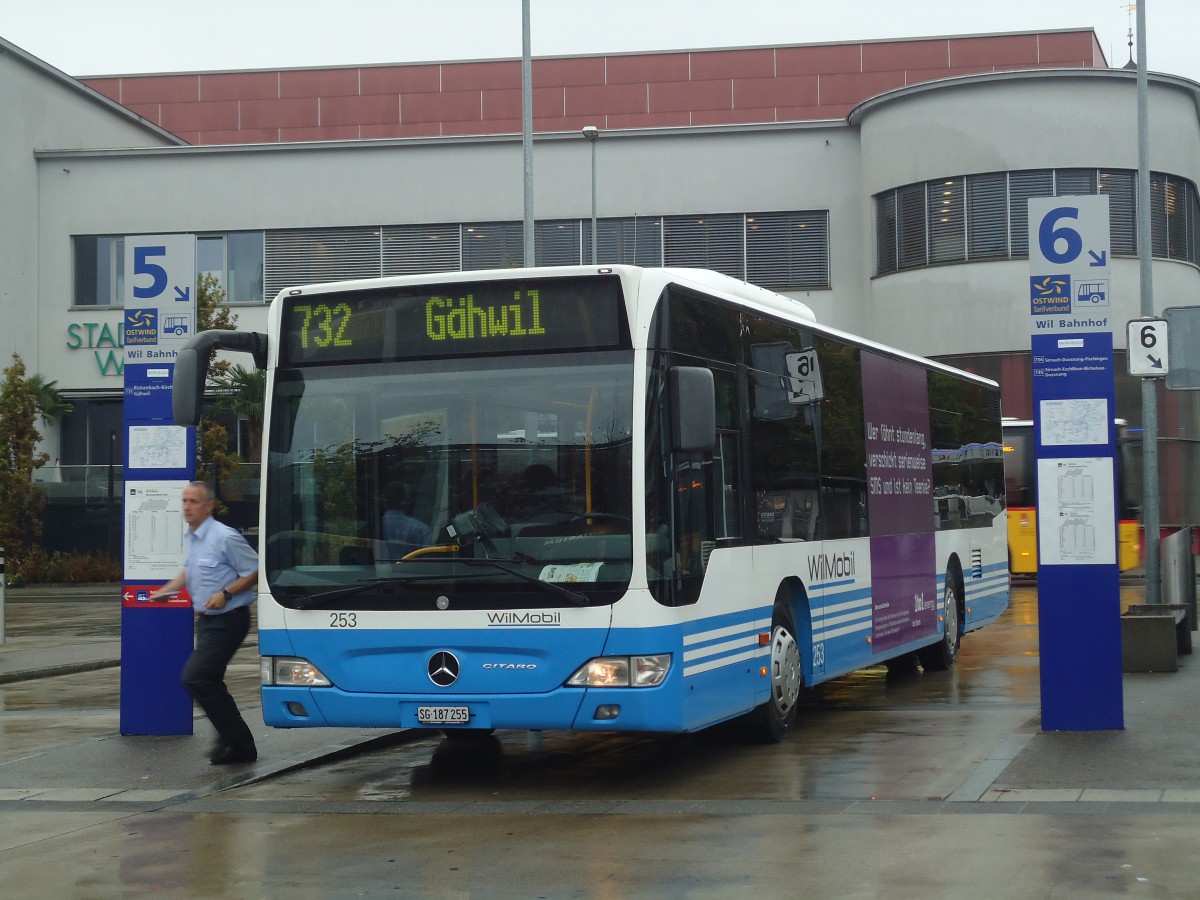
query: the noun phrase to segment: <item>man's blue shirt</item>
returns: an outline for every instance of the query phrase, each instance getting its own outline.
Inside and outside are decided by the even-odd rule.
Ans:
[[[204,614],[220,614],[253,603],[255,599],[255,586],[236,594],[221,610],[206,610],[205,604],[210,597],[226,588],[236,580],[257,571],[259,566],[257,554],[240,533],[210,516],[195,529],[185,533],[186,560],[184,566],[187,588],[191,595],[194,611]]]

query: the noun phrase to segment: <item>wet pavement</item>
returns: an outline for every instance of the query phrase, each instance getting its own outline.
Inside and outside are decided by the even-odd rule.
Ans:
[[[213,768],[206,758],[216,735],[197,709],[191,735],[120,735],[120,585],[69,585],[7,589],[5,609],[5,642],[0,645],[0,800],[27,799],[74,801],[95,800],[149,804],[203,796],[369,746],[386,745],[405,735],[375,730],[275,730],[261,724],[258,695],[259,671],[255,630],[229,666],[227,681],[255,734],[260,751],[259,763]]]
[[[175,896],[431,896],[462,897],[793,896],[888,897],[981,897],[1200,896],[1189,851],[1200,838],[1200,657],[1183,657],[1176,673],[1124,675],[1125,730],[1059,734],[1040,732],[1036,587],[1020,584],[1002,621],[968,637],[952,673],[891,675],[879,666],[820,687],[806,700],[796,734],[780,747],[747,746],[731,727],[678,736],[502,732],[486,742],[454,742],[411,732],[269,730],[256,718],[258,669],[253,639],[236,656],[229,681],[258,738],[261,759],[253,765],[215,768],[206,763],[211,731],[201,716],[189,736],[152,737],[119,735],[120,612],[116,588],[9,590],[0,666],[0,875],[6,896],[45,896],[47,871],[63,896],[126,896],[152,892]],[[1142,602],[1138,585],[1124,585],[1122,603]]]

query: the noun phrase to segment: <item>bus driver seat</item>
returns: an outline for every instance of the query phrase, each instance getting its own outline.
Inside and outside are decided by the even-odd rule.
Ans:
[[[817,492],[813,490],[794,490],[788,492],[788,497],[785,504],[780,539],[786,541],[811,541],[815,539],[818,517]]]

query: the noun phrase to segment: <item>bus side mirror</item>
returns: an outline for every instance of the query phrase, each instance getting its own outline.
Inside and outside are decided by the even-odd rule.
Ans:
[[[223,330],[206,330],[195,335],[176,353],[172,383],[172,413],[175,424],[179,426],[195,426],[199,424],[210,356],[215,348],[250,353],[258,369],[265,369],[267,365],[267,336],[260,333]]]
[[[172,410],[174,422],[177,426],[195,426],[199,424],[204,389],[207,371],[207,346],[203,366],[199,362],[197,349],[189,344],[177,352],[174,364],[172,391]],[[200,367],[204,369],[203,373],[199,372]]]
[[[700,367],[672,367],[668,373],[669,404],[672,418],[671,426],[672,448],[674,452],[712,452],[716,443],[716,413],[715,389],[713,375],[709,369]]]

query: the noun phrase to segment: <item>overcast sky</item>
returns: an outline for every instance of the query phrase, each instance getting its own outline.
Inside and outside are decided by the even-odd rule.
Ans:
[[[0,36],[72,76],[205,70],[320,66],[509,57],[521,55],[521,0],[201,0],[0,0]],[[1129,58],[1127,29],[1137,16],[1116,0],[784,0],[531,0],[531,39],[533,56],[801,43],[1092,27],[1111,66],[1122,66]],[[1149,69],[1200,80],[1200,0],[1146,0]]]

